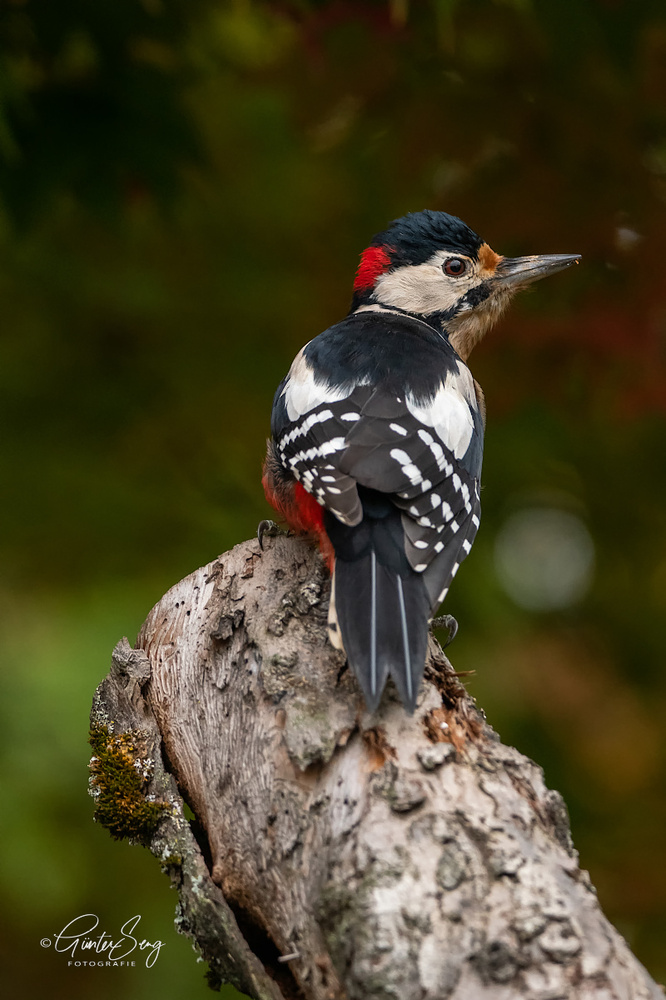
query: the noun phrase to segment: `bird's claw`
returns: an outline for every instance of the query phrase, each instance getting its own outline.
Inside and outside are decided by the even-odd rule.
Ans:
[[[458,630],[458,622],[452,615],[446,614],[432,619],[431,626],[433,628],[446,628],[448,631],[448,637],[442,648],[448,647],[455,637]]]
[[[263,551],[263,540],[264,536],[275,537],[283,532],[276,522],[269,519],[264,519],[259,524],[257,530],[257,537],[260,549]]]

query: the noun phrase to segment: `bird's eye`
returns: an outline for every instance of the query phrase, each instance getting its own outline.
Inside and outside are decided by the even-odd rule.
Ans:
[[[444,273],[450,276],[457,277],[462,275],[467,271],[468,263],[466,260],[458,257],[453,257],[446,260],[443,265]]]

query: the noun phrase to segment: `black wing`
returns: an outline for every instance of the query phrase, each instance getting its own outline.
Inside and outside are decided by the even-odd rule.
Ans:
[[[368,386],[356,386],[342,400],[324,385],[320,391],[326,398],[292,421],[287,412],[289,385],[288,379],[276,396],[273,427],[279,458],[284,467],[342,523],[352,526],[361,522],[363,511],[357,484],[387,495],[401,513],[405,551],[410,564],[423,578],[433,610],[441,602],[461,560],[468,554],[480,521],[479,484],[483,429],[479,412],[469,405],[469,441],[463,455],[458,458],[432,425],[433,413],[438,414],[437,399],[444,419],[450,400],[446,392],[456,393],[455,408],[460,412],[460,393],[455,385],[441,387],[438,396],[421,409],[412,398]],[[430,424],[419,418],[422,411],[431,420]]]

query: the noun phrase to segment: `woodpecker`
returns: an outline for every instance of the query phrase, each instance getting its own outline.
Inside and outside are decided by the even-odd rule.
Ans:
[[[466,364],[470,352],[505,309],[515,292],[580,260],[579,255],[563,254],[507,258],[498,254],[460,219],[440,211],[424,210],[395,220],[362,251],[349,314],[301,348],[275,394],[263,482],[268,501],[294,532],[315,536],[332,573],[328,636],[335,647],[343,649],[372,713],[378,706],[388,675],[393,678],[404,706],[414,712],[424,667],[430,618],[446,596],[452,580],[475,539],[480,520],[480,486],[485,418],[484,396]]]

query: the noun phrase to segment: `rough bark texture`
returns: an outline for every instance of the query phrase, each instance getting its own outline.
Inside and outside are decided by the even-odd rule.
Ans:
[[[458,680],[439,646],[432,639],[424,687],[414,716],[408,716],[389,689],[376,715],[369,716],[342,656],[328,645],[325,630],[329,581],[318,554],[303,540],[281,537],[266,540],[263,555],[254,541],[244,543],[176,585],[149,614],[132,652],[126,640],[115,651],[113,669],[96,694],[92,717],[95,752],[92,783],[100,817],[118,835],[129,834],[151,847],[180,888],[179,924],[194,938],[211,967],[213,984],[228,981],[255,998],[451,1000],[557,1000],[637,1000],[664,996],[603,915],[586,872],[579,870],[561,795],[546,788],[540,768],[513,749],[502,745]],[[114,823],[107,817],[121,794],[105,780],[106,753],[129,758],[138,792],[123,791],[123,812]],[[185,820],[183,799],[197,819]]]

